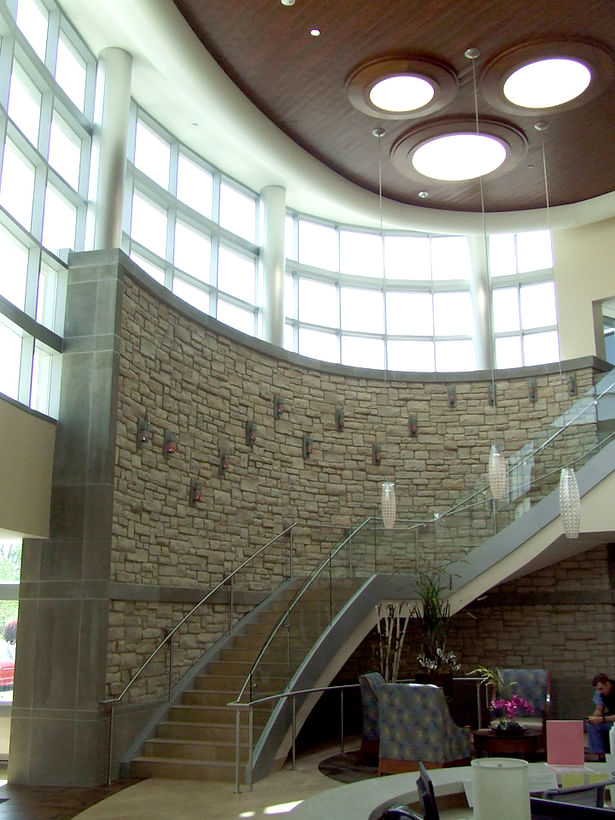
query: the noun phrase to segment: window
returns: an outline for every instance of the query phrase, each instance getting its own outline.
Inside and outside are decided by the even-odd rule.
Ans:
[[[123,247],[140,267],[162,285],[170,287],[176,295],[197,309],[215,316],[236,329],[254,335],[259,325],[259,250],[254,244],[257,233],[258,198],[255,194],[227,179],[191,153],[133,104],[132,113],[135,137],[134,166],[128,163],[127,186],[132,187],[131,206],[124,220],[129,227],[123,239]]]
[[[166,190],[169,184],[170,150],[170,145],[139,120],[136,126],[135,153],[135,166]]]
[[[306,265],[332,271],[337,271],[339,266],[339,258],[337,234],[335,228],[312,222],[299,218],[299,233],[298,237],[299,245],[299,261],[302,265]]]
[[[220,186],[220,226],[251,242],[256,242],[256,199],[226,182],[222,182]]]
[[[16,325],[5,317],[0,314],[0,349],[2,349],[2,356],[0,360],[0,391],[10,398],[18,401],[19,395],[19,386],[23,333]]]
[[[42,93],[30,79],[20,64],[16,60],[13,65],[10,82],[8,109],[9,116],[34,147],[38,147],[41,103],[42,105]]]
[[[357,276],[383,277],[383,254],[382,239],[379,234],[362,233],[357,231],[340,230],[339,234],[340,246],[340,272]]]
[[[2,261],[3,274],[0,278],[0,294],[21,310],[25,310],[25,301],[28,258],[28,248],[0,224],[0,257]]]
[[[69,39],[66,33],[62,32],[59,37],[57,47],[57,54],[55,74],[56,81],[79,110],[83,112],[85,108],[85,98],[87,73],[86,62]]]
[[[42,62],[45,62],[49,13],[44,5],[33,0],[18,0],[16,18],[16,23]]]
[[[44,209],[43,236],[43,243],[45,247],[57,253],[60,249],[67,248],[71,249],[75,247],[75,235],[77,219],[77,207],[67,199],[52,185],[48,185],[46,191]]]
[[[49,151],[49,163],[74,190],[78,190],[82,149],[81,139],[75,130],[71,128],[62,116],[56,111],[53,115],[50,132]]]
[[[0,187],[0,203],[27,231],[31,230],[35,175],[35,167],[14,144],[11,140],[7,140],[5,144]]]

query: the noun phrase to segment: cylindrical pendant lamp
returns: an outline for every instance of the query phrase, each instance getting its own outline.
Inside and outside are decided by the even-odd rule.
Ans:
[[[561,469],[559,490],[560,512],[563,529],[567,538],[572,539],[578,538],[580,527],[580,496],[574,468],[570,467],[565,467]]]
[[[491,445],[488,468],[488,476],[492,497],[497,500],[505,498],[507,490],[507,469],[506,460],[504,456],[497,445]]]
[[[481,758],[471,761],[472,774],[473,816],[475,820],[510,820],[530,820],[530,807],[528,765],[526,761],[513,758]]]
[[[395,486],[394,482],[383,482],[381,485],[381,513],[384,527],[388,529],[393,528],[396,520],[396,509]]]

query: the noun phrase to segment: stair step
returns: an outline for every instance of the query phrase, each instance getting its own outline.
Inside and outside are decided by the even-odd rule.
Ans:
[[[173,721],[165,721],[157,725],[157,737],[169,739],[180,739],[234,743],[235,737],[235,725],[208,723],[210,724]],[[247,744],[248,736],[247,722],[244,718],[240,731],[240,741]]]
[[[218,707],[225,706],[234,700],[237,694],[233,692],[214,691],[210,691],[198,689],[184,691],[182,695],[182,704],[187,705],[194,705]]]
[[[180,779],[190,779],[207,781],[234,782],[235,778],[235,764],[230,762],[210,761],[177,760],[170,758],[155,758],[139,757],[131,760],[131,776],[141,778],[150,778],[150,777]]]
[[[226,707],[210,707],[195,705],[182,705],[172,706],[169,713],[169,720],[180,723],[184,722],[197,723],[214,723],[220,725],[235,725],[235,709]],[[260,709],[254,709],[254,721],[255,725],[264,725],[269,715],[270,711],[260,707]]]
[[[210,691],[222,691],[234,694],[239,692],[245,680],[244,676],[230,676],[205,674],[197,676],[194,681],[194,689]]]
[[[147,741],[144,745],[142,757],[149,758],[164,758],[185,760],[231,762],[235,762],[236,751],[234,742],[210,741],[205,741],[185,739],[154,738]],[[248,758],[247,744],[240,745],[240,762],[246,762]]]

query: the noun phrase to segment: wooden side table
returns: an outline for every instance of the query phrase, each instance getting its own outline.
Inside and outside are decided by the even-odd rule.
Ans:
[[[520,735],[498,734],[489,729],[480,729],[472,731],[475,753],[479,756],[512,756],[525,759],[536,756],[542,732],[540,728],[528,728]]]

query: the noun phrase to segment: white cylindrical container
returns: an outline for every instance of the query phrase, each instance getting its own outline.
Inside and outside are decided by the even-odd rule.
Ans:
[[[611,754],[615,754],[615,723],[613,723],[609,731],[609,738],[610,750]]]
[[[472,761],[472,785],[474,820],[492,820],[497,817],[497,820],[530,820],[530,809],[528,763],[523,760],[512,758],[480,758]]]

